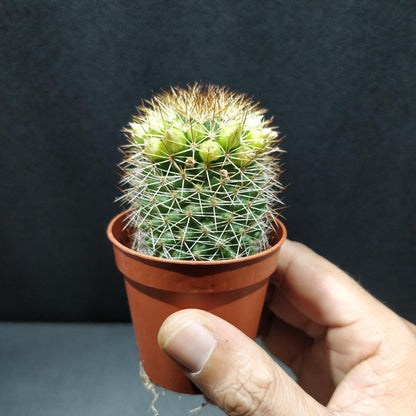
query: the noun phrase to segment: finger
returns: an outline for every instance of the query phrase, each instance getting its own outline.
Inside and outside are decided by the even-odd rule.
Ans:
[[[302,244],[287,240],[281,247],[277,274],[281,280],[279,292],[283,294],[294,307],[291,312],[299,314],[294,318],[298,319],[302,316],[321,325],[335,327],[344,326],[356,321],[367,314],[370,310],[374,311],[381,305],[356,282],[340,269]]]
[[[263,332],[261,338],[264,346],[272,354],[291,369],[296,376],[300,386],[309,394],[322,404],[326,404],[334,391],[335,387],[326,353],[326,343],[324,339],[320,340],[314,339],[308,336],[302,331],[288,324],[275,316],[269,322],[267,331]]]
[[[203,311],[188,309],[173,314],[164,322],[159,333],[159,344],[165,352],[181,365],[187,375],[211,401],[215,403],[229,415],[242,416],[264,416],[268,415],[285,416],[296,416],[327,415],[328,411],[300,388],[258,345],[233,326],[220,318]]]
[[[413,335],[416,336],[416,325],[409,321],[403,318],[402,318],[405,324],[410,330]]]
[[[310,337],[314,339],[319,339],[326,333],[327,327],[319,324],[306,317],[290,300],[285,290],[281,286],[273,289],[273,284],[272,287],[271,293],[268,297],[266,306],[276,317],[290,325],[304,332]]]
[[[280,316],[280,306],[284,303],[283,309],[294,309],[293,305],[290,305],[285,298],[278,300],[277,291],[272,285],[269,289],[265,306],[262,313],[259,330],[257,335],[262,341],[263,345],[268,351],[282,362],[291,368],[296,373],[296,363],[301,355],[308,351],[314,340],[302,330],[303,324],[298,325],[302,328],[295,327],[291,321],[281,319]],[[294,321],[303,323],[307,319],[302,314],[302,317]],[[277,312],[279,313],[275,313],[274,308],[275,305],[279,305]],[[296,315],[300,314],[296,309],[295,311]]]
[[[313,339],[308,336],[302,331],[297,329],[278,318],[275,318],[271,320],[268,326],[267,332],[263,333],[261,337],[262,342],[269,352],[293,370],[296,376],[301,359],[310,348],[313,343]]]

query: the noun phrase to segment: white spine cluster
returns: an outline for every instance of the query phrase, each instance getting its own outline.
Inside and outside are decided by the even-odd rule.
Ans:
[[[264,119],[264,112],[244,96],[219,87],[195,85],[186,89],[177,88],[156,96],[139,110],[139,115],[134,117],[126,131],[130,142],[124,148],[123,173],[122,186],[125,193],[119,198],[130,210],[127,226],[135,229],[132,248],[153,256],[185,260],[218,260],[243,257],[263,250],[269,247],[268,235],[281,202],[277,196],[283,187],[279,181],[280,167],[279,158],[278,133],[269,127],[270,121]]]

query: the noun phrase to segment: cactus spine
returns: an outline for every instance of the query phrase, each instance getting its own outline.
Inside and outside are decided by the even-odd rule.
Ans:
[[[124,158],[121,165],[123,176],[121,183],[124,193],[119,199],[130,211],[126,225],[134,229],[132,248],[142,253],[164,258],[186,260],[219,260],[242,257],[257,253],[269,247],[268,235],[280,202],[278,194],[282,187],[279,181],[280,167],[279,157],[278,134],[264,116],[265,111],[245,96],[221,87],[197,84],[183,88],[174,88],[155,96],[139,108],[139,112],[125,130],[129,143],[123,147]]]

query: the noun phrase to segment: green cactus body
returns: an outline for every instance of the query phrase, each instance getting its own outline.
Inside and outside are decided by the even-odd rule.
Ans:
[[[270,121],[264,118],[265,111],[244,96],[216,86],[195,84],[186,89],[176,88],[153,97],[147,106],[143,105],[126,130],[129,142],[124,148],[125,157],[121,166],[124,174],[122,182],[124,193],[120,198],[130,211],[126,225],[136,230],[133,236],[132,248],[140,252],[158,257],[185,260],[220,260],[243,257],[259,252],[269,247],[268,235],[272,227],[280,201],[277,195],[282,187],[279,181],[280,165],[279,160],[278,133],[269,127]]]

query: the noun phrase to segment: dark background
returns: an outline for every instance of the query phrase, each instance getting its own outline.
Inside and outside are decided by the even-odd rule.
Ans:
[[[267,1],[263,0],[215,1],[107,1],[1,1],[0,6],[0,130],[1,134],[0,197],[0,320],[97,321],[126,321],[129,317],[122,279],[115,267],[111,247],[105,236],[106,224],[120,209],[113,201],[117,194],[119,147],[124,141],[121,128],[127,124],[141,98],[150,98],[152,91],[198,80],[227,86],[254,97],[274,115],[284,135],[286,171],[281,180],[290,185],[285,194],[285,220],[290,238],[302,241],[347,270],[378,298],[407,318],[416,322],[416,192],[415,23],[416,13],[414,1]]]

